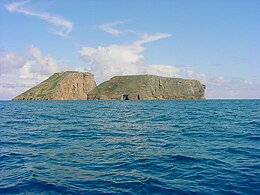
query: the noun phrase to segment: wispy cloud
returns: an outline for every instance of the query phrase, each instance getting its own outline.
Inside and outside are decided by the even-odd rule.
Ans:
[[[67,37],[70,32],[72,31],[73,25],[70,21],[61,17],[52,15],[48,13],[45,13],[35,12],[25,8],[24,5],[28,4],[29,2],[28,0],[26,1],[15,2],[8,4],[6,4],[5,7],[9,12],[15,12],[20,13],[31,16],[37,17],[50,23],[53,24],[59,28],[59,29],[54,31],[54,33],[58,35],[63,37]]]
[[[138,46],[142,46],[144,44],[156,41],[162,39],[168,38],[172,36],[171,34],[167,33],[162,33],[150,34],[146,33],[141,37],[142,38],[138,40],[133,43]]]
[[[110,34],[114,36],[118,36],[124,33],[129,32],[135,32],[132,30],[128,30],[130,29],[126,30],[125,29],[123,30],[118,28],[118,25],[124,24],[126,22],[124,21],[112,21],[114,22],[106,23],[99,25],[99,29]]]

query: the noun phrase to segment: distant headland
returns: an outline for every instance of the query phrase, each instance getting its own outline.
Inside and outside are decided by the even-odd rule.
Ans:
[[[97,86],[94,79],[94,75],[88,72],[67,71],[54,74],[39,84],[14,98],[13,100],[185,100],[192,99],[197,100],[205,99],[205,85],[201,84],[199,80],[190,80],[179,78],[173,78],[151,75],[139,75],[117,76],[113,77],[109,80],[104,82]]]

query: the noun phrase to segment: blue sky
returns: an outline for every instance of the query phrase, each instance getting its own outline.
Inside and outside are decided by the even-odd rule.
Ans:
[[[133,0],[129,1],[115,0],[33,0],[23,1],[1,0],[0,6],[0,99],[10,99],[45,79],[55,72],[67,70],[89,71],[93,73],[98,83],[108,79],[115,75],[140,74],[153,74],[174,77],[181,77],[189,79],[198,79],[207,86],[206,93],[207,98],[260,98],[260,13],[260,2],[256,0],[199,0],[195,1],[189,0]]]

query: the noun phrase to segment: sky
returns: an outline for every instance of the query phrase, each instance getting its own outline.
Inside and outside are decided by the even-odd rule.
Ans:
[[[152,74],[162,76],[199,80],[206,85],[206,99],[260,99],[260,0],[254,0],[130,0],[0,0],[0,99],[5,100],[11,99],[47,78],[54,73],[67,70],[86,71],[93,73],[98,84],[116,75]]]

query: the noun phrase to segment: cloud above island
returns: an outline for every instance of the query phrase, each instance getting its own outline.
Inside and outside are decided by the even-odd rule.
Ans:
[[[1,50],[0,61],[0,94],[2,99],[9,99],[39,83],[56,72],[67,70],[89,71],[95,75],[95,79],[98,84],[117,75],[128,75],[149,74],[170,77],[177,77],[200,80],[206,87],[206,98],[247,98],[260,96],[260,87],[257,80],[247,76],[246,78],[238,77],[234,78],[226,75],[211,74],[199,71],[200,69],[191,65],[187,64],[180,66],[174,64],[152,63],[154,62],[147,63],[147,56],[149,52],[145,52],[149,44],[152,44],[157,41],[165,41],[172,38],[172,34],[159,32],[157,33],[145,33],[123,28],[126,21],[121,20],[114,21],[97,25],[98,29],[113,36],[112,42],[106,40],[107,45],[97,44],[100,39],[95,40],[95,46],[85,45],[91,41],[82,41],[76,53],[80,55],[75,61],[66,57],[61,60],[56,59],[51,53],[45,53],[38,47],[32,44],[27,47],[25,53],[21,54],[13,52],[5,52],[5,50]],[[67,37],[73,29],[73,23],[68,20],[58,16],[43,12],[34,11],[28,1],[20,1],[7,4],[3,7],[8,11],[38,18],[56,26],[54,33],[62,37]],[[220,63],[210,64],[215,68],[222,68],[225,66]],[[156,54],[158,60],[165,50],[160,50]],[[126,40],[122,40],[124,33],[131,33]],[[238,63],[246,63],[245,58],[241,58]],[[63,62],[68,60],[72,64],[64,64]],[[75,52],[75,48],[65,48],[72,49],[71,53]],[[129,42],[129,37],[135,39]],[[76,62],[79,65],[75,66]],[[113,42],[116,40],[120,42]],[[32,42],[38,42],[37,40]]]
[[[14,69],[18,69],[22,67],[26,60],[24,57],[15,53],[9,52],[11,53],[4,54],[4,55],[0,57],[0,75],[6,73],[7,73],[13,70]]]
[[[23,14],[39,18],[49,23],[53,24],[58,28],[53,30],[54,33],[62,37],[67,37],[72,30],[73,28],[73,23],[70,21],[59,16],[57,16],[47,13],[42,12],[38,12],[32,11],[24,7],[25,5],[29,3],[29,1],[28,0],[26,1],[21,1],[15,2],[8,4],[5,5],[5,9],[9,11],[10,12],[14,12]]]
[[[11,98],[23,92],[29,88],[39,83],[48,77],[55,72],[63,71],[64,70],[68,70],[69,66],[60,62],[53,58],[52,54],[43,54],[41,50],[37,47],[33,45],[29,45],[27,48],[26,54],[9,53],[3,54],[5,55],[0,56],[0,94],[2,99],[6,99]]]
[[[145,57],[143,53],[146,50],[145,45],[160,40],[170,38],[172,34],[164,33],[158,33],[152,34],[144,33],[141,37],[132,43],[123,45],[113,44],[108,46],[88,47],[82,47],[80,51],[81,57],[86,64],[88,71],[94,73],[96,81],[99,83],[109,79],[114,76],[119,75],[126,75],[149,74],[171,77],[180,77],[188,79],[195,79],[200,81],[206,85],[206,98],[213,98],[217,97],[221,99],[241,97],[242,98],[251,98],[253,90],[254,94],[254,98],[260,96],[260,86],[256,83],[250,80],[247,80],[243,78],[236,78],[220,76],[210,76],[202,72],[197,72],[188,66],[175,66],[167,64],[149,64],[145,63]]]
[[[36,85],[48,77],[55,72],[70,70],[89,71],[95,74],[95,79],[100,82],[116,75],[143,74],[149,74],[173,77],[180,77],[188,79],[195,79],[199,80],[204,84],[206,84],[206,98],[238,98],[236,97],[244,98],[259,97],[260,93],[260,85],[252,79],[248,79],[236,77],[231,77],[219,76],[213,77],[200,72],[196,72],[187,66],[176,66],[161,64],[145,64],[145,58],[142,52],[145,50],[144,43],[140,44],[141,43],[140,39],[128,45],[120,45],[100,46],[95,48],[89,47],[83,47],[81,50],[81,56],[85,63],[85,66],[81,67],[74,67],[70,65],[62,63],[63,60],[57,60],[50,53],[45,54],[37,47],[33,45],[29,45],[25,54],[20,54],[12,52],[6,53],[0,56],[0,89],[1,99],[10,99]]]
[[[113,76],[117,75],[144,74],[158,74],[162,76],[179,76],[178,74],[181,70],[181,68],[168,65],[156,64],[145,64],[145,59],[142,53],[145,49],[144,45],[152,42],[171,37],[171,35],[167,33],[162,33],[150,34],[144,33],[138,40],[126,45],[121,45],[115,44],[107,46],[89,47],[82,47],[80,53],[82,58],[86,64],[90,67],[89,71],[93,73],[98,82],[101,82],[105,80],[109,79]]]

